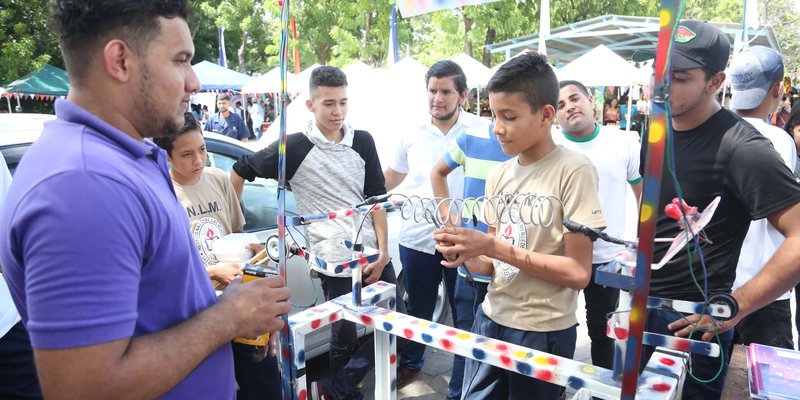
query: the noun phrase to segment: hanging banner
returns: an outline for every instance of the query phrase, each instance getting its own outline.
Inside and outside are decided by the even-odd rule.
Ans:
[[[407,18],[427,13],[444,9],[451,8],[483,4],[493,2],[498,0],[397,0],[397,6],[403,18]]]

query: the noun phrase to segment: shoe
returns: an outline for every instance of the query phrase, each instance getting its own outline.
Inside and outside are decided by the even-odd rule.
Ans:
[[[421,372],[421,370],[414,370],[403,367],[399,367],[397,371],[397,387],[398,389],[402,388],[412,382]]]
[[[318,380],[311,383],[310,388],[309,393],[310,391],[310,400],[333,400],[333,398],[326,392]]]

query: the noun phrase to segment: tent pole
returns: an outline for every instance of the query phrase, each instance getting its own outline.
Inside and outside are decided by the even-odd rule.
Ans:
[[[631,118],[632,98],[632,94],[634,87],[632,85],[629,91],[627,100],[626,121],[626,131],[630,131],[630,130],[632,123]]]

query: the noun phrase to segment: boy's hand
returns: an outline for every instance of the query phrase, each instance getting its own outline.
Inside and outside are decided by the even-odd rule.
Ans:
[[[365,285],[369,285],[378,281],[386,265],[388,264],[389,260],[388,252],[382,251],[379,259],[374,262],[369,264],[364,268],[363,273],[363,277]]]
[[[234,279],[242,274],[243,266],[237,263],[219,263],[207,267],[207,271],[211,279],[225,285],[229,284]]]
[[[466,260],[483,255],[488,255],[488,247],[493,238],[482,232],[475,230],[458,227],[446,227],[444,228],[435,230],[433,238],[437,243],[436,250],[443,254],[446,260],[441,263],[444,267],[453,268],[463,264]]]

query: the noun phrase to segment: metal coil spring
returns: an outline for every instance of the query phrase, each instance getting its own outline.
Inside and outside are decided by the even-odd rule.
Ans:
[[[406,199],[400,209],[401,218],[419,223],[424,221],[438,226],[447,225],[456,225],[460,223],[477,225],[478,220],[490,225],[510,222],[515,224],[520,223],[544,227],[551,227],[555,220],[556,212],[563,209],[563,202],[558,197],[533,194],[507,194],[460,199],[452,198],[428,198],[415,195],[409,196],[395,194]]]

